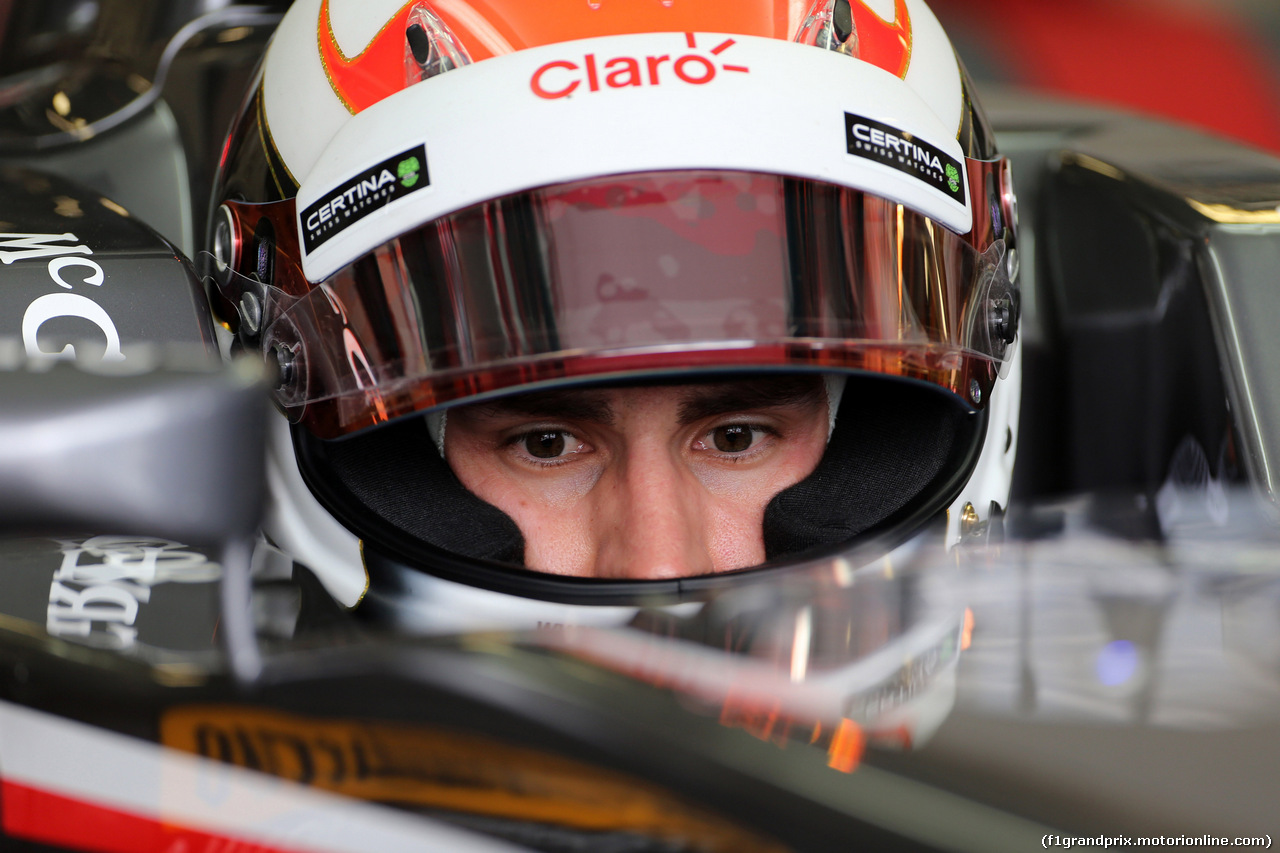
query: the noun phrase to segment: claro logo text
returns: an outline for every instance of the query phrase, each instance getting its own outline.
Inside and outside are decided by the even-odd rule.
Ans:
[[[568,97],[579,92],[598,92],[603,90],[678,84],[699,86],[711,83],[723,72],[748,73],[748,67],[720,62],[722,55],[736,44],[734,38],[725,39],[705,53],[698,50],[695,33],[685,33],[687,52],[682,54],[666,53],[640,56],[624,55],[608,57],[587,52],[580,57],[552,60],[535,69],[530,79],[530,88],[538,97],[550,100]]]

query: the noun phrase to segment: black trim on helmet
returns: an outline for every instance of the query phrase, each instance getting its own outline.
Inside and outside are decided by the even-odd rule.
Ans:
[[[957,137],[965,156],[977,160],[987,161],[996,159],[999,155],[993,130],[984,110],[974,94],[973,82],[963,62],[957,53],[956,61],[960,71],[963,103],[960,128]]]

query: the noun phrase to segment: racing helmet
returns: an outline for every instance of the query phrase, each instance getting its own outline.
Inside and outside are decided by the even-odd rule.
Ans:
[[[259,351],[277,371],[278,420],[268,533],[317,568],[338,599],[352,605],[367,589],[325,546],[401,590],[436,596],[446,586],[575,605],[695,594],[727,577],[605,581],[549,575],[523,565],[523,533],[510,517],[462,487],[435,445],[450,408],[570,385],[705,382],[727,377],[825,375],[832,426],[826,451],[811,476],[775,496],[764,514],[765,563],[751,572],[848,551],[872,538],[895,545],[946,513],[950,542],[963,522],[1007,502],[1018,422],[1016,209],[1009,170],[945,33],[923,0],[752,0],[547,0],[297,0],[281,23],[223,149],[206,264],[213,300],[236,345]]]

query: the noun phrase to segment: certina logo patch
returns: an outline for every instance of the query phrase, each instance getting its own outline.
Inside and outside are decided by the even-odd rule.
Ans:
[[[845,112],[846,137],[848,153],[886,165],[911,175],[961,204],[965,204],[966,194],[963,165],[941,150],[909,133],[882,123]]]
[[[309,253],[354,223],[410,193],[429,185],[425,149],[425,145],[419,145],[385,160],[344,183],[327,194],[304,210],[300,216],[305,249]]]
[[[722,62],[721,57],[737,43],[732,38],[724,39],[703,53],[698,49],[696,33],[684,33],[688,53],[674,56],[670,53],[641,56],[599,56],[594,53],[586,53],[579,58],[551,60],[535,70],[530,80],[530,88],[538,97],[550,100],[568,97],[579,91],[598,92],[607,89],[624,89],[668,84],[705,85],[711,83],[721,72],[749,73],[747,66]]]

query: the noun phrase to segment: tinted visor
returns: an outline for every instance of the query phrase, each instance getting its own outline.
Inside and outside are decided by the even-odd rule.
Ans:
[[[263,311],[255,320],[263,350],[282,362],[281,405],[319,437],[335,437],[433,406],[552,383],[723,369],[857,369],[924,380],[940,385],[979,408],[1011,351],[1018,307],[1002,237],[1012,234],[997,191],[967,239],[896,203],[844,187],[771,175],[688,171],[605,178],[531,191],[477,205],[411,230],[314,286],[305,283],[286,244],[295,238],[282,224],[274,260],[243,250],[269,285],[227,273],[223,290],[237,304],[251,290]],[[229,205],[236,234],[262,232],[264,214],[251,205]],[[999,185],[979,169],[969,175],[974,190]]]

